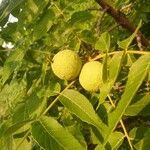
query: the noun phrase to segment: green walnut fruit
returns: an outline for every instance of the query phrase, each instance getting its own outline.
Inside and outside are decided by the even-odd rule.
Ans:
[[[72,80],[76,78],[79,74],[82,66],[82,63],[80,58],[77,53],[71,50],[64,50],[59,52],[54,56],[52,65],[52,69],[55,75],[61,79],[66,80]]]
[[[103,66],[100,62],[96,61],[93,61],[86,63],[83,67],[80,74],[79,79],[79,81],[83,88],[88,91],[94,92],[98,91],[100,87],[102,84],[102,70]]]

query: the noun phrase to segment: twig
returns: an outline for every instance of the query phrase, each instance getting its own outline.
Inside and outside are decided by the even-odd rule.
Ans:
[[[125,135],[128,141],[129,145],[131,149],[132,150],[134,150],[132,144],[130,140],[130,138],[128,134],[124,124],[122,120],[122,119],[119,121],[121,125]],[[114,108],[116,107],[112,100],[110,96],[108,94],[108,98],[111,104]]]
[[[114,18],[116,22],[122,26],[124,28],[128,30],[132,33],[134,33],[135,29],[136,31],[136,26],[135,26],[132,24],[131,23],[126,17],[123,13],[115,9],[111,6],[104,0],[95,0],[105,11],[106,9],[106,12]],[[138,31],[137,35],[140,37],[142,45],[146,46],[150,46],[150,41],[146,39],[140,31]]]
[[[143,49],[141,41],[141,37],[137,36],[136,35],[137,44],[140,50],[142,51]]]
[[[104,9],[102,14],[98,19],[98,21],[96,27],[96,31],[99,36],[100,32],[100,28],[101,24],[106,12],[106,9],[105,11]]]
[[[112,26],[108,29],[108,33],[109,32],[113,30],[118,27],[120,26],[117,24],[116,24]]]
[[[89,8],[86,10],[91,11],[103,11],[99,8]]]

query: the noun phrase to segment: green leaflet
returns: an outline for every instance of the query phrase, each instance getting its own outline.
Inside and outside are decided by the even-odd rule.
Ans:
[[[22,138],[14,138],[13,143],[14,149],[18,149],[17,148],[20,150],[31,150],[32,148],[32,144],[31,140],[30,142],[26,139],[22,141]]]
[[[23,99],[25,100],[23,101],[15,107],[14,113],[13,116],[13,122],[16,123],[24,121],[33,118],[31,119],[38,117],[42,113],[46,106],[46,100],[44,96],[43,97],[44,93],[47,97],[46,92],[45,93],[42,91],[43,89],[40,90],[38,91],[39,90],[34,91],[30,96],[25,96],[27,97]]]
[[[109,117],[109,127],[106,131],[105,133],[105,137],[104,144],[106,144],[108,140],[110,133],[112,133],[113,130],[121,118],[123,114],[124,114],[127,107],[130,103],[138,89],[142,83],[144,79],[147,74],[148,68],[149,68],[150,60],[150,56],[148,55],[144,55],[146,56],[142,56],[131,66],[130,71],[128,77],[128,79],[125,90],[121,98],[121,99],[116,107],[116,108],[113,112],[109,114],[108,119]]]
[[[99,149],[104,150],[110,150],[108,149],[113,150],[118,150],[119,146],[121,145],[123,141],[125,136],[124,135],[123,133],[116,131],[112,133],[111,132],[110,138],[109,136],[108,142],[105,147],[106,148],[101,148],[101,145],[98,145],[95,150],[101,150]]]
[[[69,21],[70,25],[78,24],[79,23],[83,23],[88,21],[93,18],[93,16],[90,12],[86,11],[78,11],[80,12],[76,12],[72,15],[70,20]]]
[[[60,99],[59,97],[61,103],[63,103],[63,104],[70,112],[74,114],[78,117],[83,121],[88,123],[94,126],[99,130],[100,134],[104,131],[100,130],[102,129],[102,125],[105,131],[106,126],[100,119],[96,113],[90,102],[89,102],[87,98],[77,91],[73,90],[65,90],[60,97]],[[103,137],[101,137],[101,141],[103,141]]]
[[[95,45],[95,49],[99,50],[103,52],[109,52],[110,46],[110,36],[108,32],[104,32],[104,34],[103,32],[97,41]]]
[[[120,53],[117,53],[119,54],[115,54],[110,61],[110,63],[108,67],[109,69],[109,76],[107,82],[104,83],[100,89],[100,103],[103,103],[105,100],[116,80],[118,75],[121,68],[122,56],[124,54]]]
[[[36,141],[42,147],[46,150],[84,150],[84,146],[83,148],[78,141],[64,128],[54,119],[51,117],[42,116],[41,119],[32,124],[32,133],[33,137]]]
[[[138,25],[138,26],[135,31],[131,36],[126,39],[122,41],[119,41],[118,44],[120,48],[124,49],[124,51],[128,51],[127,50],[129,47],[134,38],[135,38],[138,31],[142,24],[142,21],[140,21]]]
[[[13,51],[7,59],[5,63],[3,68],[1,81],[2,85],[4,84],[9,77],[15,70],[21,66],[22,60],[24,56],[26,51],[21,49],[15,49],[17,50]]]
[[[80,35],[80,38],[84,41],[90,44],[94,44],[96,40],[96,39],[93,33],[89,30],[83,30]]]
[[[150,134],[150,128],[148,127],[144,127],[140,126],[142,127],[136,127],[131,130],[129,134],[130,138],[134,139],[132,141],[132,142],[134,146],[135,150],[149,150],[150,144],[149,140]]]
[[[4,10],[3,11],[1,15],[0,13],[0,21],[1,21],[14,9],[21,3],[25,0],[12,0],[7,4],[9,5],[6,5]],[[3,3],[5,3],[4,1]]]
[[[41,1],[37,0],[26,0],[21,12],[20,13],[18,19],[19,20],[18,23],[18,29],[24,30],[23,29],[24,25],[30,25],[28,24],[33,23],[40,13],[42,13],[43,9],[45,8],[49,1],[50,0],[45,0]]]
[[[135,102],[128,106],[125,112],[125,115],[130,116],[142,115],[143,117],[143,115],[146,116],[150,115],[150,95],[146,95],[142,97],[143,98],[137,99],[139,100]]]
[[[54,11],[53,10],[49,8],[49,10],[48,8],[44,15],[39,22],[38,21],[34,27],[33,38],[35,40],[39,39],[46,34],[49,29],[50,29],[53,24],[54,19],[55,15]]]

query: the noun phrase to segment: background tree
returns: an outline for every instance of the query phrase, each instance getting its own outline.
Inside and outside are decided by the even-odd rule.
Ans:
[[[150,41],[150,0],[113,0],[111,1],[97,0],[10,0],[2,0],[0,6],[0,148],[3,150],[22,150],[38,150],[42,149],[51,150],[61,150],[66,149],[71,150],[98,149],[127,149],[148,150],[150,145],[150,130],[149,126],[150,108]],[[60,51],[67,49],[71,50],[79,54],[83,64],[89,61],[96,60],[103,64],[102,75],[103,84],[98,92],[90,92],[83,89],[79,82],[78,77],[72,81],[60,80],[52,71],[51,64],[53,61],[53,56]]]

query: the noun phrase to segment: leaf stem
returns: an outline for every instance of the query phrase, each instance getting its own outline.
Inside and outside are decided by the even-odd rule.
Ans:
[[[121,125],[125,135],[128,141],[129,145],[131,149],[132,150],[134,150],[129,136],[126,129],[122,119],[121,118],[120,123]]]
[[[129,145],[131,149],[132,150],[134,150],[132,144],[130,140],[130,138],[128,134],[122,119],[119,121],[121,125],[125,135],[128,141]],[[116,107],[112,100],[110,96],[108,94],[108,98],[111,104],[114,108]]]
[[[76,81],[72,81],[64,90],[59,93],[59,94],[54,100],[46,109],[42,114],[43,115],[45,115],[50,109],[58,100],[60,96],[61,96],[63,92],[72,86],[75,82]]]
[[[67,19],[64,15],[63,11],[53,2],[53,4],[58,11],[59,11],[60,15],[62,15],[66,21],[66,19]]]
[[[127,51],[127,53],[132,54],[138,54],[143,55],[141,54],[146,55],[150,55],[150,52],[148,51],[138,51],[130,50],[132,51]]]
[[[24,141],[29,134],[30,132],[30,130],[28,130],[26,134],[24,136],[20,143],[17,145],[16,150],[18,150],[20,146]]]

